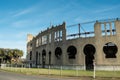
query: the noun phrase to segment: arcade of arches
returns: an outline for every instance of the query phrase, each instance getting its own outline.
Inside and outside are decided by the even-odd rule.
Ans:
[[[86,70],[92,70],[94,67],[93,63],[94,57],[94,55],[96,51],[95,46],[91,44],[86,44],[83,49],[83,51],[85,55],[85,60]],[[103,51],[105,54],[105,58],[116,58],[116,54],[118,50],[117,46],[113,43],[111,42],[107,43],[103,46]],[[68,54],[68,59],[76,59],[77,49],[75,46],[71,45],[70,47],[69,45],[66,51]],[[56,47],[55,51],[55,55],[58,60],[61,59],[62,54],[62,50],[61,47]],[[42,53],[42,66],[44,69],[46,62],[46,52],[43,48]],[[51,65],[51,54],[52,54],[50,50],[48,54],[49,55],[48,59],[49,61],[49,65]],[[39,55],[37,51],[36,54],[36,61],[37,59],[38,61],[38,56],[37,58],[38,54],[40,57],[40,52]],[[37,65],[37,61],[36,62]]]

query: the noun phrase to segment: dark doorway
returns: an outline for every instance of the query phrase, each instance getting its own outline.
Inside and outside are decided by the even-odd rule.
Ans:
[[[51,65],[51,52],[49,52],[49,65]]]
[[[87,44],[84,48],[85,60],[86,70],[93,70],[94,68],[93,62],[94,58],[95,51],[96,51],[94,46],[91,44]]]
[[[42,68],[45,68],[46,56],[46,51],[44,49],[42,52]]]

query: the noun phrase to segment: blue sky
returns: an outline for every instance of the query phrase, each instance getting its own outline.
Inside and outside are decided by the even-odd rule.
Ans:
[[[15,48],[22,49],[25,53],[24,58],[26,54],[26,44],[27,34],[30,33],[34,35],[37,35],[40,31],[45,29],[50,26],[50,22],[53,25],[58,25],[63,23],[61,22],[65,21],[67,24],[68,25],[79,23],[96,20],[112,18],[116,18],[119,17],[120,19],[120,0],[0,0],[0,48]]]

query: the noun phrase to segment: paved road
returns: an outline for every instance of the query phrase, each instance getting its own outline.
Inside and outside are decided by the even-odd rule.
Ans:
[[[71,77],[67,78],[61,78],[60,76],[56,77],[44,76],[39,76],[25,75],[17,73],[10,72],[2,71],[0,69],[0,80],[77,80],[75,78],[73,79],[69,78]]]

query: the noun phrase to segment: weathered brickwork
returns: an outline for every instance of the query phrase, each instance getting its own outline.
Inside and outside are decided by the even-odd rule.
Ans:
[[[45,67],[49,65],[59,66],[61,65],[66,66],[79,65],[84,67],[81,69],[93,69],[94,65],[93,64],[95,60],[96,66],[98,66],[98,69],[105,69],[105,65],[107,70],[108,68],[109,70],[109,66],[116,66],[119,70],[120,68],[120,20],[117,19],[112,21],[108,21],[102,22],[96,21],[93,27],[94,27],[94,36],[92,37],[81,37],[82,33],[79,33],[79,37],[72,39],[67,39],[66,30],[66,25],[65,21],[62,25],[57,26],[53,26],[44,31],[43,31],[36,36],[32,36],[30,33],[27,37],[27,60],[31,67]],[[90,32],[86,33],[83,34],[89,34]]]

